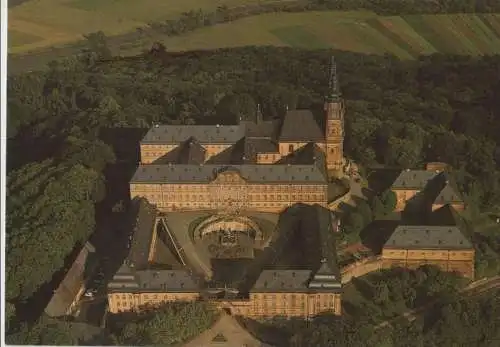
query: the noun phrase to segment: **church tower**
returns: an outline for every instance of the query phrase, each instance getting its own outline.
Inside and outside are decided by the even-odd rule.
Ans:
[[[329,88],[324,107],[326,119],[325,133],[326,145],[326,151],[327,167],[329,172],[342,170],[343,162],[344,121],[344,112],[345,114],[344,104],[339,91],[337,76],[336,65],[333,55],[331,61],[329,75]]]

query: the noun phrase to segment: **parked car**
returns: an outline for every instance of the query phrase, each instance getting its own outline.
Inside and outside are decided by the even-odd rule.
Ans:
[[[97,292],[97,289],[93,288],[90,288],[89,290],[88,288],[84,295],[85,297],[89,297],[90,298],[94,296]]]

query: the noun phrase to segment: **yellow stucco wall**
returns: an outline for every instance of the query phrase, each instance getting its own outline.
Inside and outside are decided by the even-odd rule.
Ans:
[[[475,253],[473,249],[467,250],[455,250],[439,249],[435,250],[421,249],[405,249],[383,248],[382,255],[383,267],[399,266],[411,268],[417,268],[420,266],[427,264],[435,265],[439,267],[444,271],[455,271],[459,272],[464,276],[470,278],[474,278],[474,265]]]
[[[187,210],[227,208],[229,204],[250,210],[261,211],[278,212],[296,203],[327,205],[327,184],[319,184],[292,185],[284,184],[234,184],[230,186],[216,183],[200,184],[137,184],[131,183],[130,188],[131,199],[137,196],[146,198],[150,203],[155,204],[160,211],[165,212],[177,210]]]
[[[341,315],[341,295],[337,293],[267,293],[251,293],[248,299],[244,300],[216,300],[212,302],[217,306],[231,310],[232,314],[256,318],[277,316],[296,317],[309,317],[317,315],[324,312],[330,312]],[[129,293],[125,292],[116,292],[108,294],[109,310],[112,313],[131,311],[137,311],[147,307],[154,307],[170,301],[193,301],[199,299],[199,293]]]

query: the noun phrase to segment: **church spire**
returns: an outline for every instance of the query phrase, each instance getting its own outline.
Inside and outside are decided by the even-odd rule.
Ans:
[[[327,99],[328,102],[337,102],[340,96],[338,85],[337,72],[336,63],[333,55],[331,58],[329,70],[329,87]]]

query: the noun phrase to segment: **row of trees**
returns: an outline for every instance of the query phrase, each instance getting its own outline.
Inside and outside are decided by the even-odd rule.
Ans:
[[[423,315],[413,322],[409,322],[405,319],[393,322],[390,327],[382,329],[362,319],[347,316],[341,319],[331,316],[318,317],[310,324],[310,328],[297,331],[287,345],[296,346],[343,346],[347,347],[364,346],[394,346],[417,347],[422,346],[443,347],[466,346],[491,347],[497,346],[500,339],[500,322],[497,318],[500,313],[500,303],[498,299],[500,291],[496,290],[479,297],[462,297],[454,298],[431,307]]]
[[[172,302],[164,305],[158,308],[154,307],[154,312],[148,313],[142,317],[134,314],[130,315],[110,317],[112,337],[114,344],[127,346],[132,345],[142,346],[143,345],[160,345],[173,346],[185,341],[198,335],[210,327],[218,317],[218,313],[208,304],[204,302]]]
[[[102,98],[96,90],[70,72],[67,66],[54,64],[49,73],[25,75],[10,79],[8,95],[8,165],[6,220],[6,299],[9,310],[8,335],[15,340],[30,344],[48,344],[54,336],[35,333],[54,326],[54,332],[59,329],[56,322],[39,317],[62,277],[75,258],[70,255],[75,253],[96,229],[96,204],[101,203],[107,194],[104,172],[107,167],[115,162],[115,156],[111,147],[99,139],[98,119],[104,116]],[[83,56],[81,61],[72,61],[74,69],[84,70]]]
[[[381,271],[369,274],[359,279],[353,279],[353,288],[347,288],[344,297],[344,307],[349,314],[375,324],[399,316],[406,311],[420,307],[434,300],[442,300],[454,297],[458,292],[468,281],[458,274],[443,272],[433,266],[423,266],[415,270],[410,270],[399,268]]]

